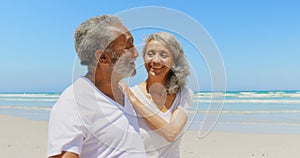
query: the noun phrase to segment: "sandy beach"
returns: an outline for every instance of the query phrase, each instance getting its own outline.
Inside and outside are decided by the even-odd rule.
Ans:
[[[1,157],[10,158],[46,158],[47,141],[47,135],[48,123],[44,121],[39,121],[31,120],[23,118],[16,117],[4,115],[0,115],[0,122],[1,126],[0,137],[1,142],[0,145],[1,152]]]
[[[188,158],[300,158],[300,135],[283,135],[261,134],[239,133],[229,133],[211,132],[208,136],[198,139],[198,131],[190,131],[184,134],[180,150],[181,150],[181,157]]]
[[[277,135],[261,134],[239,133],[215,132],[210,133],[209,135],[203,138],[198,138],[198,131],[189,131],[184,134],[180,150],[181,152],[181,157],[186,158],[300,158],[300,135],[283,135],[285,134]],[[1,144],[0,142],[1,153],[1,157],[10,158],[41,158],[46,157],[47,141],[47,129],[48,123],[44,121],[36,121],[12,116],[0,115],[1,131],[0,136]]]

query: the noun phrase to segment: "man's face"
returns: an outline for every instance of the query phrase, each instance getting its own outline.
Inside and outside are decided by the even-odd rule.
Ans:
[[[120,75],[123,78],[134,76],[136,73],[135,65],[134,61],[135,61],[138,55],[138,53],[136,49],[133,44],[134,40],[131,34],[125,27],[121,25],[117,25],[117,31],[118,35],[115,39],[110,46],[111,51],[112,55],[111,57],[112,61],[111,65],[113,69],[113,71]]]

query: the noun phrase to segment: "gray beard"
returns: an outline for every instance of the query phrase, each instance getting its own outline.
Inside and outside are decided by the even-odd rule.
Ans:
[[[113,70],[113,73],[116,73],[123,77],[121,78],[126,78],[134,76],[136,73],[136,71],[135,66],[131,65],[131,64],[135,59],[136,58],[130,59],[125,55],[119,56],[116,55],[116,53],[112,53],[112,58],[113,62],[111,66],[112,66]]]

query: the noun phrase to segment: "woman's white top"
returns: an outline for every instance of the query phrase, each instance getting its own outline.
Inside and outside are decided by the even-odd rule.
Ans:
[[[179,135],[174,142],[168,142],[165,138],[154,131],[150,128],[146,122],[143,117],[139,116],[138,121],[139,125],[139,129],[144,143],[147,156],[147,157],[152,158],[176,158],[180,157],[179,152],[179,147],[181,139],[182,134],[179,134]],[[131,88],[136,97],[143,103],[152,110],[159,116],[167,122],[169,122],[172,114],[175,109],[180,109],[187,113],[187,117],[188,115],[187,110],[192,104],[192,97],[193,93],[192,90],[188,89],[189,88],[184,88],[179,92],[176,95],[176,97],[173,103],[169,109],[165,112],[160,111],[145,95],[139,87],[138,85],[137,85],[132,88]]]

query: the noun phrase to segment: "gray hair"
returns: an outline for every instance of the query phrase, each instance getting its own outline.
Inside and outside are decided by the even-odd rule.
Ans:
[[[113,26],[114,25],[118,24],[122,24],[121,20],[117,17],[110,15],[101,15],[103,16],[99,16],[93,17],[81,23],[75,31],[74,36],[74,40],[76,52],[80,60],[82,65],[84,65],[91,66],[96,64],[96,59],[94,55],[94,52],[99,49],[104,50],[108,47],[110,43],[114,40],[115,36],[112,30]]]
[[[171,53],[173,54],[174,60],[174,64],[171,68],[166,80],[165,85],[169,94],[179,92],[186,84],[187,78],[190,74],[189,65],[185,55],[182,47],[178,40],[172,35],[166,32],[158,32],[148,36],[145,40],[145,44],[143,50],[143,56],[144,56],[146,52],[147,44],[152,40],[158,41],[168,48]]]

